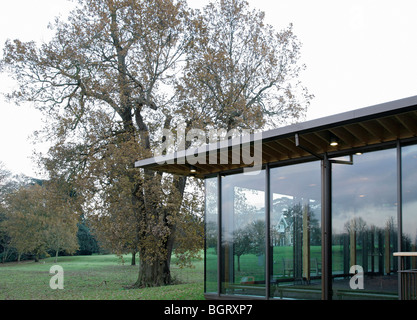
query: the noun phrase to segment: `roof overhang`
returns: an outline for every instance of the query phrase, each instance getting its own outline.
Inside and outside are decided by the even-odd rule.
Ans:
[[[253,150],[253,145],[258,144],[262,145],[262,164],[301,159],[314,155],[319,157],[325,154],[334,154],[357,150],[362,148],[380,145],[388,142],[417,137],[417,96],[385,103],[305,122],[250,135],[247,140],[242,137],[202,146],[196,149],[180,151],[162,157],[158,157],[137,161],[135,167],[159,171],[178,175],[203,177],[221,172],[242,169],[253,165],[242,162],[232,161],[234,153],[239,152],[249,140]],[[188,160],[198,155],[199,159],[206,159],[192,164],[196,169],[196,173],[190,172],[190,164]],[[220,161],[220,155],[227,151],[228,161]],[[339,145],[335,146],[330,145],[330,140],[335,137]],[[217,157],[212,158],[215,153]]]

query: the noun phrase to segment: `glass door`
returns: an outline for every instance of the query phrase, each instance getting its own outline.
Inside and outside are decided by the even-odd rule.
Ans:
[[[270,172],[270,255],[270,298],[321,299],[321,279],[322,275],[321,256],[321,171],[319,162],[310,162],[291,166],[272,168]]]
[[[397,267],[397,260],[392,256],[397,247],[397,156],[396,149],[385,150],[367,153],[353,157],[353,165],[332,164],[332,271],[333,299],[396,299],[398,290]]]

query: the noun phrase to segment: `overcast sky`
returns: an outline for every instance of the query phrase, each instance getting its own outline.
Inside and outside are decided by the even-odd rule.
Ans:
[[[302,43],[302,62],[308,66],[302,77],[302,81],[315,96],[307,115],[308,120],[389,101],[417,95],[415,80],[417,73],[417,0],[386,1],[382,0],[248,0],[252,6],[266,12],[266,21],[279,29],[285,28],[290,23],[294,23],[294,32]],[[33,145],[27,139],[32,132],[41,128],[40,115],[30,106],[17,107],[7,103],[0,97],[0,161],[4,162],[9,170],[34,176],[36,173],[30,157],[34,149],[45,150],[45,147]],[[49,22],[62,12],[65,16],[72,4],[65,0],[19,0],[7,1],[3,0],[1,4],[0,19],[0,49],[2,50],[5,40],[17,38],[24,41],[33,40],[39,42],[49,40],[50,32],[47,28]],[[10,86],[11,82],[5,75],[0,75],[0,91]],[[187,0],[191,7],[200,7],[208,2],[200,0]]]

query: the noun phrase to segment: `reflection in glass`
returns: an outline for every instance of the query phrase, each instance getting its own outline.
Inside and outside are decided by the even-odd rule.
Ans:
[[[270,269],[271,273],[271,297],[284,298],[313,299],[321,299],[321,293],[321,187],[320,162],[312,162],[270,169],[271,197],[271,222],[270,239],[272,258]]]
[[[364,269],[364,288],[361,292],[362,296],[357,295],[354,299],[370,299],[363,293],[383,293],[395,295],[397,291],[397,277],[394,273],[397,269],[397,260],[393,258],[393,253],[397,247],[397,190],[396,149],[391,149],[382,151],[368,153],[354,157],[353,165],[333,164],[332,177],[332,253],[333,291],[335,299],[350,297],[359,290],[352,291],[349,280],[352,276],[350,272],[351,267],[357,265]]]
[[[205,180],[206,199],[205,206],[205,219],[206,223],[205,236],[206,234],[205,267],[206,276],[205,289],[205,293],[217,293],[218,289],[217,282],[217,271],[218,267],[217,263],[218,223],[218,202],[217,198],[218,190],[217,178],[209,178]]]
[[[417,145],[405,147],[402,148],[402,203],[402,214],[403,212],[402,223],[403,234],[402,241],[402,251],[409,252],[413,252],[417,251],[417,172],[416,170],[417,166]],[[408,269],[417,269],[417,258],[413,259],[407,258],[405,268]]]
[[[239,174],[227,176],[222,179],[222,283],[222,293],[226,294],[245,295],[265,296],[265,195],[264,191],[265,187],[265,172],[261,171],[258,175],[251,175]]]
[[[321,170],[320,161],[270,168],[270,193],[267,198],[265,194],[266,174],[265,170],[257,175],[234,174],[221,177],[221,230],[219,230],[218,193],[219,189],[217,178],[206,179],[206,293],[217,293],[220,284],[220,294],[233,295],[248,295],[265,297],[267,278],[270,286],[269,297],[274,298],[320,299],[322,275],[321,254],[321,198]],[[377,299],[396,298],[398,294],[398,260],[392,256],[398,250],[397,191],[397,149],[387,149],[353,156],[353,165],[332,163],[332,281],[333,299]],[[403,251],[417,251],[417,171],[417,145],[402,147],[402,191]],[[364,273],[363,280],[364,288],[352,287],[352,266],[359,266]],[[266,197],[269,201],[269,247],[266,253]],[[219,231],[221,237],[221,254],[217,252]],[[406,267],[416,268],[416,261],[408,261]],[[218,255],[221,268],[218,270]],[[269,270],[268,278],[265,270]]]

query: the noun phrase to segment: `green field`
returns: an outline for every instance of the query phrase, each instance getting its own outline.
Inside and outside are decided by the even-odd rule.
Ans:
[[[173,262],[171,268],[172,275],[175,280],[175,284],[167,287],[136,289],[127,288],[136,281],[138,274],[138,266],[130,266],[130,256],[124,256],[124,262],[115,255],[93,255],[91,256],[77,256],[59,257],[58,262],[54,264],[54,258],[48,258],[36,263],[32,261],[13,263],[0,264],[0,300],[200,300],[204,299],[204,288],[203,261],[194,261],[194,268],[179,269]],[[60,265],[64,271],[64,289],[51,289],[49,283],[53,275],[48,272],[53,265]]]
[[[241,256],[240,261],[240,272],[237,268],[238,263],[236,255],[234,258],[235,277],[239,280],[243,277],[248,276],[254,276],[255,280],[260,281],[265,281],[265,276],[264,257],[261,257],[261,261],[255,254],[246,254]],[[273,259],[272,274],[284,274],[282,260],[285,259],[293,259],[293,246],[281,246],[279,247],[274,247],[272,259]],[[214,248],[209,248],[206,255],[207,263],[207,274],[208,286],[214,289],[217,288],[217,255],[215,252]],[[321,246],[311,246],[310,249],[311,259],[316,259],[321,262]]]

